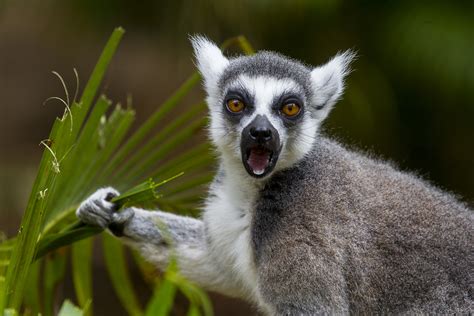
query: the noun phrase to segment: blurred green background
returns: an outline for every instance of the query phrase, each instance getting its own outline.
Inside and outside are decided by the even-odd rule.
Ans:
[[[46,98],[63,94],[61,86],[51,74],[52,70],[58,71],[72,88],[74,84],[72,68],[76,66],[83,81],[87,78],[106,40],[114,27],[123,26],[127,32],[110,69],[103,88],[111,99],[126,102],[127,95],[132,95],[138,122],[143,121],[194,69],[188,35],[198,33],[204,34],[218,43],[236,35],[244,34],[256,49],[275,50],[313,65],[321,64],[339,51],[352,48],[358,51],[359,57],[348,80],[345,97],[336,107],[325,126],[327,133],[357,147],[393,161],[403,169],[414,171],[438,185],[461,196],[472,206],[474,195],[474,1],[361,1],[321,0],[188,1],[56,0],[27,1],[0,0],[0,104],[1,108],[0,133],[0,230],[10,235],[15,232],[25,206],[42,149],[38,144],[46,137],[55,116],[62,114],[63,106],[58,103],[42,104]],[[243,314],[238,302],[218,300],[217,315],[230,307],[234,314]],[[104,284],[103,300],[113,300]],[[113,311],[114,304],[107,306],[109,312]]]

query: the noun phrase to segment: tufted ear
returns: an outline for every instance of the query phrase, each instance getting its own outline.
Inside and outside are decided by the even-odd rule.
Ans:
[[[197,66],[204,80],[204,84],[208,94],[211,94],[214,89],[217,88],[217,83],[220,76],[229,63],[229,60],[223,55],[221,51],[213,42],[202,36],[197,35],[190,38],[194,51]]]
[[[350,63],[355,57],[355,53],[349,50],[341,54],[338,54],[327,63],[321,66],[314,68],[311,72],[312,89],[314,94],[313,103],[316,109],[317,117],[321,120],[325,119],[336,102],[342,95],[344,88],[344,79],[350,71]]]

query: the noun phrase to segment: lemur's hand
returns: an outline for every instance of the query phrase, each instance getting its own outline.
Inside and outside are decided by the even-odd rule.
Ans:
[[[118,236],[122,235],[124,224],[130,220],[134,215],[133,209],[129,208],[117,213],[118,206],[110,202],[114,197],[119,195],[119,192],[109,186],[98,190],[85,200],[80,205],[76,212],[77,217],[83,222],[87,224],[104,228],[109,228],[111,232]]]

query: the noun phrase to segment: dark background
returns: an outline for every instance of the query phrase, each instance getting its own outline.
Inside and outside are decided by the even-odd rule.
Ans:
[[[73,66],[77,68],[83,84],[87,78],[104,44],[114,27],[124,26],[126,33],[107,75],[103,89],[112,100],[125,102],[128,94],[132,95],[137,114],[137,124],[145,119],[194,69],[188,35],[198,33],[204,34],[218,43],[237,35],[245,35],[256,49],[275,50],[313,65],[321,64],[339,51],[352,48],[358,51],[359,57],[348,80],[345,97],[338,104],[325,125],[327,133],[357,147],[393,161],[404,170],[414,171],[443,188],[458,194],[472,206],[474,195],[474,1],[368,1],[316,0],[190,1],[53,0],[27,1],[0,0],[0,230],[10,235],[15,233],[28,196],[42,149],[37,144],[48,135],[54,117],[62,114],[63,105],[53,102],[43,105],[43,101],[50,96],[62,96],[62,87],[50,71],[59,71],[74,92]],[[204,96],[201,91],[195,98]]]

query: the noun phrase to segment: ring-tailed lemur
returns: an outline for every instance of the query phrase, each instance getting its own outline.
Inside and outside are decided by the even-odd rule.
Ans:
[[[161,269],[166,267],[170,250],[156,221],[167,225],[181,273],[204,288],[253,302],[267,315],[308,315],[334,313],[473,313],[474,216],[471,209],[448,194],[411,174],[400,171],[388,164],[347,149],[338,143],[319,134],[318,128],[342,93],[349,64],[353,55],[349,52],[338,55],[323,66],[312,68],[276,53],[268,52],[227,59],[215,44],[202,37],[194,37],[192,41],[199,70],[203,76],[210,116],[210,137],[217,149],[220,165],[217,175],[211,185],[201,219],[197,219],[135,208],[116,213],[110,198],[119,193],[111,188],[100,189],[82,204],[77,212],[78,217],[86,223],[107,228],[140,250],[145,257]]]

